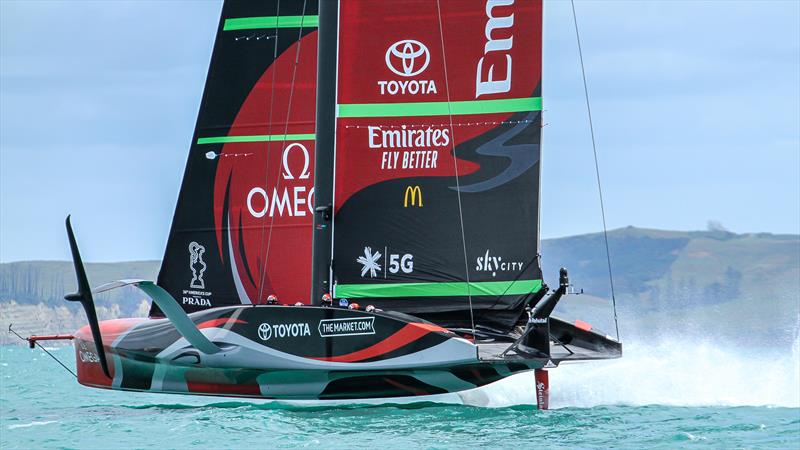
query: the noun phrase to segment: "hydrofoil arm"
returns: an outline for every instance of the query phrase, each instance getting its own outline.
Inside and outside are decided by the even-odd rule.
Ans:
[[[120,280],[102,285],[94,289],[94,293],[104,292],[121,287],[131,285],[135,286],[148,295],[158,306],[165,315],[168,320],[172,323],[183,337],[198,350],[206,354],[214,354],[222,351],[219,347],[202,334],[195,324],[174,298],[165,290],[151,281],[136,279],[130,279],[126,280]]]

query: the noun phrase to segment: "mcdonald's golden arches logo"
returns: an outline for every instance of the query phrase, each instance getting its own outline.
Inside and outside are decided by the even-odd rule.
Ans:
[[[423,207],[423,201],[421,188],[417,185],[415,186],[407,186],[404,195],[404,206],[406,209],[409,205],[409,197],[411,206]]]

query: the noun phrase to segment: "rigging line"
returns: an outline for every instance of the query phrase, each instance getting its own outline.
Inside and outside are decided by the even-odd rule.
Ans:
[[[286,138],[288,130],[292,108],[294,90],[296,78],[297,70],[299,63],[300,52],[302,45],[303,21],[301,18],[301,23],[299,28],[297,41],[296,42],[297,46],[293,68],[292,78],[290,85],[285,124],[282,143],[285,149]],[[264,258],[264,274],[265,274],[271,246],[271,240],[275,216],[271,216],[270,226]],[[280,186],[280,182],[283,175],[279,169],[276,185],[276,190]],[[307,0],[304,0],[301,16],[304,19],[306,10]],[[261,284],[263,287],[264,281],[262,276]]]
[[[279,39],[280,31],[276,27],[272,63],[274,67],[270,89],[270,102],[268,120],[268,135],[272,135],[276,78],[277,74],[277,63]],[[260,303],[263,295],[264,285],[264,280],[266,272],[266,260],[259,269],[258,295],[255,301],[256,304]],[[265,186],[268,186],[271,149],[272,142],[270,139],[267,144],[265,176]],[[261,227],[261,231],[260,240],[258,248],[260,253],[264,245],[264,240],[265,228]],[[276,17],[280,17],[280,0],[278,0],[276,6]],[[232,259],[231,264],[237,264]],[[231,267],[235,270],[237,268]]]
[[[453,126],[453,117],[451,109],[451,102],[447,69],[446,54],[443,33],[442,17],[440,6],[440,0],[437,0],[437,11],[443,62],[449,119],[450,132],[453,137],[451,142],[453,155],[459,215],[461,237],[464,260],[464,264],[471,324],[474,339],[475,325],[473,307],[471,293],[471,285],[469,275],[469,267],[466,246],[460,186],[458,167],[458,160],[456,151],[454,127]]]
[[[600,175],[595,136],[593,128],[592,116],[590,106],[588,88],[582,51],[575,8],[574,0],[570,0],[571,4],[579,55],[587,111],[591,136],[595,167],[596,177],[600,204],[607,263],[608,271],[612,300],[615,328],[617,341],[619,341],[619,329],[616,304],[615,293],[610,254],[608,237]]]
[[[71,374],[77,379],[78,378],[76,374],[57,358],[37,342],[33,342],[37,346],[47,354],[66,370]],[[9,324],[8,332],[12,333],[22,340],[28,342],[28,340],[19,335],[16,331],[12,329],[12,324]]]

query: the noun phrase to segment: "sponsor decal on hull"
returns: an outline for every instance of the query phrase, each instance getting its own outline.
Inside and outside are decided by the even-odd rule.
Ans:
[[[291,338],[309,336],[311,335],[309,324],[300,322],[301,323],[279,324],[275,324],[261,323],[258,328],[258,335],[261,340],[267,341],[274,337],[275,338]]]
[[[81,362],[86,363],[94,363],[99,364],[100,362],[99,358],[97,354],[94,349],[90,349],[88,345],[84,342],[80,340],[79,347],[79,358]]]
[[[353,336],[358,335],[370,335],[375,334],[374,317],[365,317],[361,318],[329,319],[320,320],[318,330],[321,337]]]

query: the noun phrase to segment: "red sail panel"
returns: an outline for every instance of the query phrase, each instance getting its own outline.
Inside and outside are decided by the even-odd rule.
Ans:
[[[348,0],[341,3],[340,19],[338,103],[341,107],[337,127],[336,181],[335,201],[338,208],[355,192],[384,180],[425,176],[453,176],[455,172],[451,151],[452,145],[466,142],[497,127],[498,123],[510,118],[513,113],[457,115],[451,131],[447,105],[426,105],[430,112],[423,116],[412,116],[425,110],[426,106],[391,109],[378,107],[384,104],[447,102],[456,102],[482,100],[530,98],[541,81],[541,4],[537,1],[480,1],[444,0],[440,1],[442,34],[436,2],[424,0],[374,2],[367,0]],[[460,159],[459,172],[462,177],[477,170],[477,164]],[[347,117],[352,105],[374,105],[354,111],[369,117]],[[457,113],[463,104],[451,106]],[[396,114],[400,117],[388,117],[381,114]],[[403,143],[397,146],[392,137]]]
[[[215,181],[215,211],[217,240],[223,258],[230,260],[240,297],[248,302],[263,303],[269,295],[276,295],[281,303],[292,304],[299,301],[308,303],[310,296],[311,226],[313,217],[313,183],[315,94],[317,34],[312,33],[286,50],[263,75],[243,104],[229,132],[229,136],[248,136],[255,135],[276,136],[276,140],[269,142],[231,142],[224,144]],[[299,54],[297,69],[294,63]]]
[[[318,6],[316,0],[226,0],[223,6],[194,135],[158,282],[189,312],[222,305],[263,302],[270,295],[277,295],[281,303],[308,302],[310,295],[310,275],[313,186]],[[161,316],[158,306],[153,305],[150,315]]]

